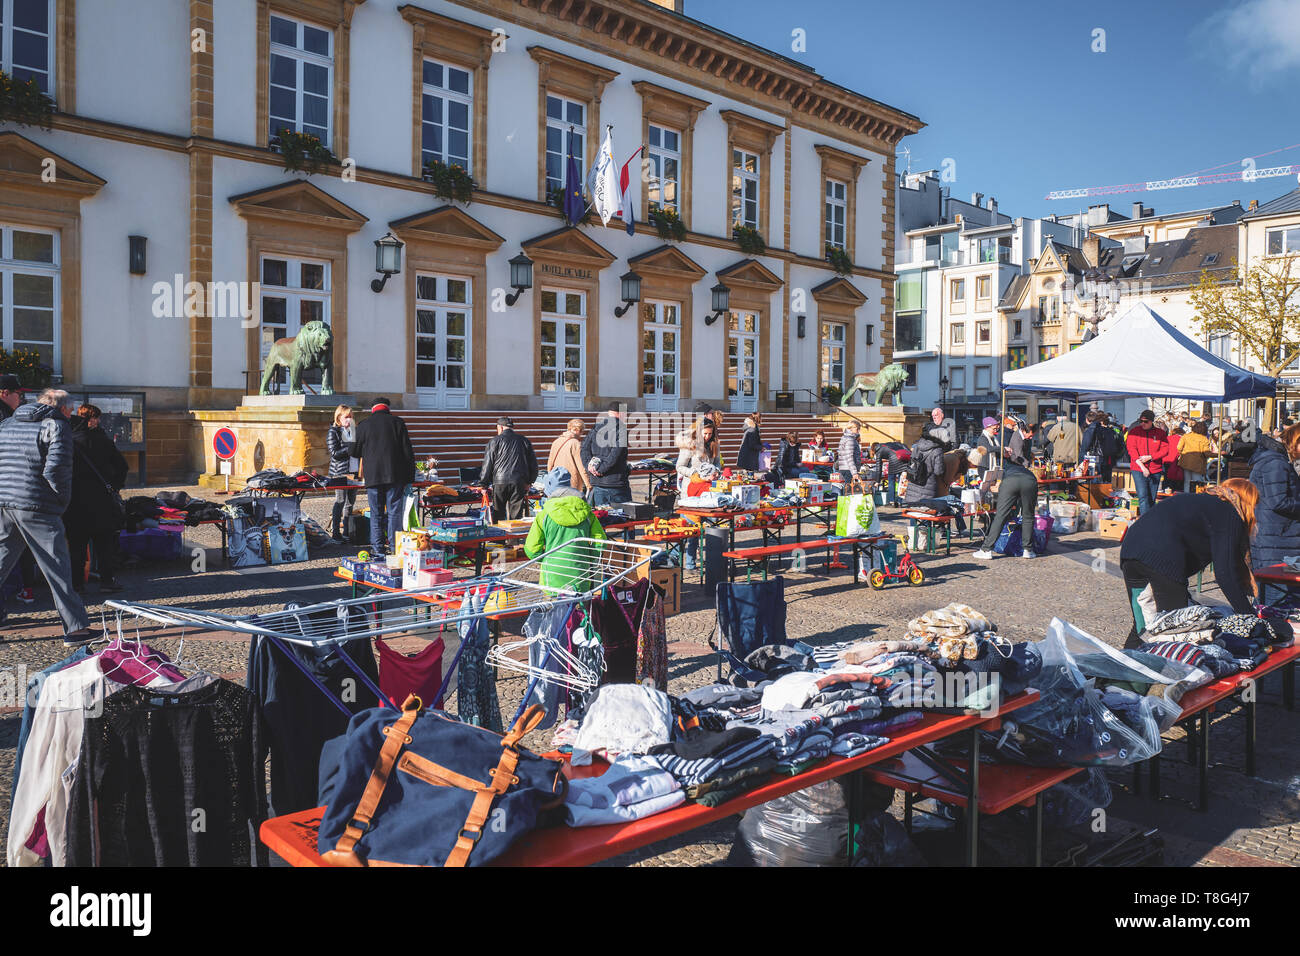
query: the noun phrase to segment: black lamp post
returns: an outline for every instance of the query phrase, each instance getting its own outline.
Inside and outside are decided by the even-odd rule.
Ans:
[[[633,271],[629,271],[621,277],[621,290],[624,303],[621,307],[617,307],[614,311],[615,317],[621,317],[634,305],[641,301],[641,277]]]
[[[390,232],[380,239],[375,240],[376,254],[376,271],[382,275],[382,279],[372,280],[371,287],[373,292],[378,293],[382,291],[389,277],[401,273],[401,256],[403,243]]]
[[[711,289],[713,314],[705,317],[705,325],[711,325],[715,322],[725,313],[729,311],[729,288],[720,282]]]
[[[510,272],[510,283],[515,291],[506,296],[505,302],[507,306],[513,306],[518,300],[522,292],[532,288],[533,282],[533,261],[522,252],[509,260]]]

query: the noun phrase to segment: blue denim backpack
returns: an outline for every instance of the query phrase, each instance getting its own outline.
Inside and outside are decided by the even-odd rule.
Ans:
[[[327,806],[319,828],[317,850],[330,864],[346,866],[391,865],[461,866],[486,864],[506,851],[514,841],[536,827],[540,812],[562,804],[568,788],[559,763],[515,746],[543,718],[542,707],[530,707],[504,736],[464,723],[438,710],[423,711],[419,698],[409,696],[396,720],[392,708],[371,708],[353,716],[344,735],[327,742],[321,753],[319,800]]]

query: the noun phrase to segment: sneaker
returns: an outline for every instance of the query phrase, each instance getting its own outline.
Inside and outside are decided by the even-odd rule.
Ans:
[[[35,602],[34,590],[30,587],[26,587],[19,590],[16,596],[19,601],[27,604],[31,604]]]
[[[1036,553],[1033,550],[1025,549],[1022,554],[1023,559],[1032,559],[1037,557]]]
[[[88,628],[84,628],[79,630],[65,635],[64,642],[64,647],[78,647],[92,642],[96,636],[94,632]]]
[[[973,553],[973,557],[980,560],[992,560],[996,555],[992,552],[981,548]]]

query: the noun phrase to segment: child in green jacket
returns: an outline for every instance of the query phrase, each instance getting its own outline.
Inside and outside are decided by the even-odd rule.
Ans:
[[[524,545],[525,554],[533,559],[576,538],[606,539],[606,534],[588,503],[570,484],[571,475],[565,467],[556,467],[547,474],[543,482],[545,501],[536,515]],[[542,561],[540,580],[541,586],[580,593],[590,589],[592,584],[590,571],[599,556],[599,546],[575,546]]]

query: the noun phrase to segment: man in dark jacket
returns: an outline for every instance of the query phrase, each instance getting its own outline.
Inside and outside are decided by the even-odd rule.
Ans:
[[[370,510],[370,529],[372,552],[376,557],[390,553],[402,520],[402,510],[406,489],[414,479],[414,453],[406,424],[400,417],[391,414],[388,398],[379,398],[371,409],[371,415],[358,425],[351,456],[361,460],[360,475],[365,484]]]
[[[1001,463],[1002,474],[997,495],[996,511],[982,545],[972,556],[978,559],[991,560],[995,555],[993,549],[1003,529],[1018,511],[1021,519],[1022,557],[1030,559],[1035,558],[1033,535],[1035,528],[1035,512],[1038,494],[1038,480],[1028,467],[1029,461],[1026,456],[1030,440],[1030,428],[1020,416],[1007,416],[1013,423],[1013,427],[1003,432],[1004,456]]]
[[[534,449],[528,438],[514,431],[512,419],[502,415],[497,421],[497,434],[486,446],[479,484],[491,490],[491,505],[494,519],[520,519],[523,515],[528,492],[538,474],[538,464]]]
[[[933,498],[941,494],[947,494],[947,488],[939,489],[945,471],[944,462],[945,434],[942,427],[927,423],[922,430],[922,435],[911,448],[911,461],[909,469],[909,481],[903,500],[907,504]]]
[[[583,441],[582,456],[591,478],[593,506],[631,501],[630,470],[628,463],[628,437],[625,416],[625,406],[619,403],[610,403],[607,416],[599,421]]]
[[[22,403],[21,383],[16,375],[3,373],[0,377],[0,423],[9,418]]]
[[[80,590],[85,579],[88,544],[93,541],[99,576],[99,589],[102,594],[121,590],[114,577],[119,532],[124,525],[124,510],[117,493],[124,487],[129,467],[113,441],[100,427],[101,411],[97,406],[86,404],[70,420],[70,433],[72,437],[73,467],[71,502],[64,516],[71,553],[73,588]]]
[[[1250,481],[1257,487],[1259,496],[1255,511],[1256,531],[1250,543],[1252,571],[1282,562],[1284,558],[1300,553],[1300,478],[1291,464],[1292,455],[1300,449],[1300,425],[1291,425],[1282,432],[1282,442],[1260,433],[1256,450],[1250,461]],[[1261,581],[1261,601],[1266,604],[1276,603],[1292,592],[1285,586]]]
[[[0,426],[0,581],[5,581],[19,561],[25,547],[30,548],[49,585],[65,629],[65,646],[85,644],[93,637],[83,603],[72,588],[71,564],[62,517],[71,497],[73,451],[63,404],[67,401],[67,392],[47,388],[35,403],[20,406]],[[5,612],[0,604],[0,621]]]

